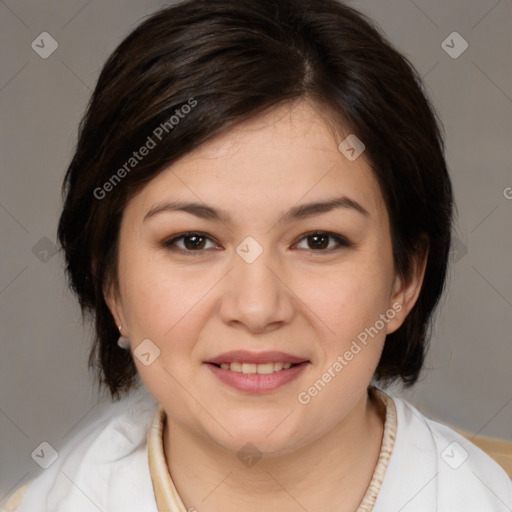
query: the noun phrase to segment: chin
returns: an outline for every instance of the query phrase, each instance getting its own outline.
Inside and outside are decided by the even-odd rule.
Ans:
[[[306,444],[306,441],[298,439],[299,434],[297,426],[290,424],[285,426],[286,420],[282,422],[286,415],[282,415],[278,418],[273,417],[271,421],[261,421],[256,424],[245,421],[244,423],[236,422],[224,423],[225,428],[231,433],[233,438],[222,429],[221,432],[217,431],[215,436],[210,432],[211,438],[220,446],[226,450],[233,453],[239,458],[245,454],[246,451],[249,456],[253,451],[258,455],[268,457],[277,457],[288,454]]]

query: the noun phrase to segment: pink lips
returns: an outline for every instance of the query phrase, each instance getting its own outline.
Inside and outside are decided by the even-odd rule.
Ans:
[[[225,353],[208,360],[204,363],[220,381],[238,390],[251,393],[270,392],[290,382],[299,376],[305,368],[309,365],[309,361],[302,358],[281,352],[274,351],[260,352],[254,352],[239,350]],[[258,374],[256,373],[246,374],[221,368],[217,365],[224,363],[233,363],[231,362],[260,364],[272,362],[293,363],[290,368],[278,371],[268,374]]]

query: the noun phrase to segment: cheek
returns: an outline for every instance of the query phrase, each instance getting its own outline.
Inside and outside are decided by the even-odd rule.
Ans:
[[[388,308],[392,278],[392,267],[377,255],[372,258],[355,258],[343,265],[314,279],[301,277],[304,301],[311,309],[324,323],[328,327],[329,337],[333,337],[337,340],[346,340],[355,336],[364,329],[373,325]]]
[[[321,354],[317,367],[309,382],[308,387],[301,390],[302,394],[298,399],[299,403],[304,405],[306,399],[308,410],[319,424],[330,425],[339,420],[340,416],[352,409],[371,379],[379,362],[386,334],[387,324],[382,318],[389,311],[389,298],[392,269],[388,262],[376,257],[365,262],[361,260],[353,262],[329,280],[323,281],[323,292],[319,289],[309,296],[311,302],[310,306],[329,329],[325,328],[326,336],[321,339],[318,347]],[[336,408],[332,409],[332,404],[337,404]],[[393,315],[387,315],[388,321]]]
[[[214,276],[191,268],[181,268],[171,265],[162,258],[148,256],[141,251],[132,253],[130,258],[125,260],[123,267],[123,278],[124,282],[123,297],[123,303],[132,329],[138,336],[154,338],[164,344],[169,342],[183,330],[184,326],[189,325],[186,321],[200,310],[201,300],[212,287],[218,279]]]
[[[200,272],[192,272],[171,267],[155,258],[149,258],[146,253],[134,251],[121,265],[123,280],[123,304],[129,326],[135,365],[140,376],[150,393],[161,403],[166,404],[167,410],[180,411],[175,417],[185,422],[190,410],[199,417],[201,413],[184,389],[183,384],[193,380],[195,368],[183,363],[190,360],[196,341],[199,337],[203,319],[198,317],[205,314],[201,299],[214,284],[215,279]],[[150,351],[158,355],[147,365],[137,355],[137,346],[148,338],[156,347],[149,345]]]

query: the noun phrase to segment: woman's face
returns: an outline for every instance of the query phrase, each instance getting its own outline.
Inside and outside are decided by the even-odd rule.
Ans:
[[[127,206],[122,219],[119,252],[119,295],[106,294],[109,306],[131,342],[135,363],[145,385],[166,411],[170,421],[233,452],[249,442],[268,454],[285,453],[315,440],[348,419],[361,402],[378,363],[386,334],[398,328],[415,299],[415,289],[395,278],[388,216],[379,187],[363,154],[351,162],[338,148],[341,138],[336,138],[323,116],[307,102],[277,108],[197,148],[154,178]],[[337,206],[307,206],[337,200]]]

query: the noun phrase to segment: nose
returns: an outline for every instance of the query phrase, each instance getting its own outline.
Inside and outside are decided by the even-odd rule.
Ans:
[[[234,257],[234,267],[224,280],[222,294],[222,301],[220,309],[220,316],[225,323],[234,326],[240,326],[253,333],[260,333],[269,332],[279,328],[291,321],[296,311],[296,301],[293,292],[287,283],[286,273],[276,258],[272,258],[270,251],[264,250],[256,260],[249,263],[236,253]]]

